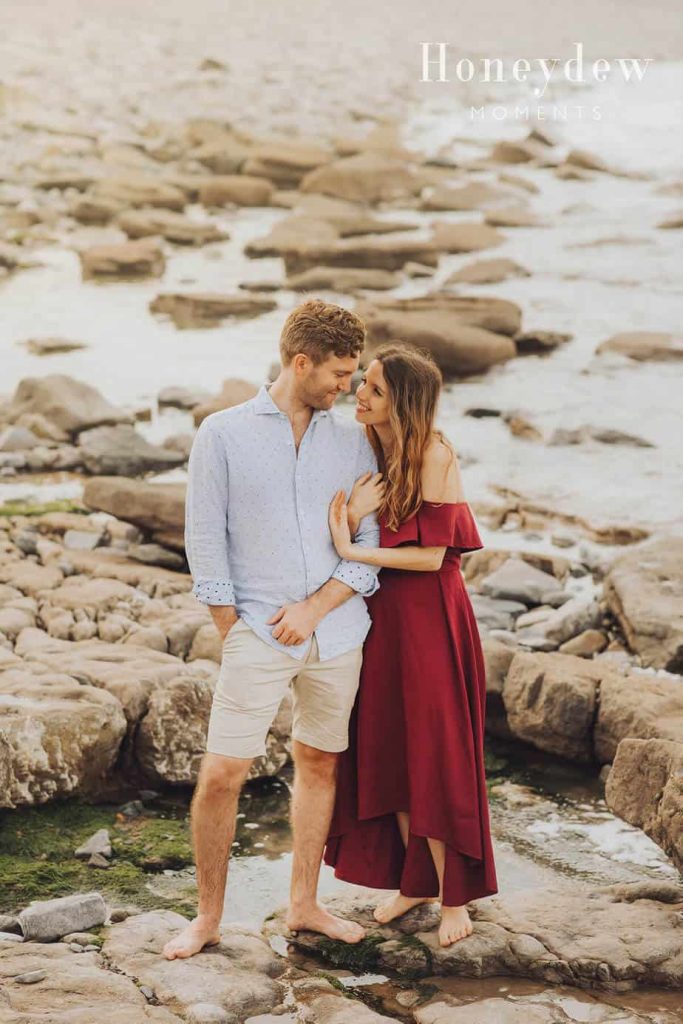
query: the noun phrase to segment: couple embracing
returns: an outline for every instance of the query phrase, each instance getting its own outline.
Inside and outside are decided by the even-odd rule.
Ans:
[[[398,891],[374,910],[378,922],[387,923],[421,902],[441,901],[440,944],[446,947],[472,933],[466,902],[497,892],[483,761],[485,670],[477,625],[460,570],[460,553],[483,547],[463,491],[456,454],[434,423],[442,376],[430,357],[406,346],[386,346],[370,362],[357,391],[355,422],[332,411],[336,398],[349,391],[365,343],[365,326],[354,313],[315,299],[291,311],[280,338],[281,371],[276,381],[244,404],[207,416],[198,430],[189,459],[186,510],[186,549],[197,599],[207,605],[222,639],[222,660],[210,716],[206,749],[190,811],[199,901],[198,916],[163,949],[166,958],[185,958],[218,941],[239,795],[253,760],[264,753],[267,733],[290,684],[293,692],[293,862],[287,925],[292,931],[309,930],[352,944],[366,935],[359,924],[334,916],[317,901],[317,888],[322,858],[344,881]]]

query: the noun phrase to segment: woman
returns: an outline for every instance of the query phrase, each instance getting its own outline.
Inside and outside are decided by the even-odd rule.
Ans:
[[[423,902],[441,901],[440,944],[445,947],[473,932],[465,903],[498,891],[491,843],[483,756],[485,669],[477,625],[460,570],[460,553],[483,547],[462,487],[456,454],[434,423],[442,379],[435,362],[416,350],[393,345],[380,350],[370,364],[357,393],[356,419],[365,425],[385,480],[360,478],[347,506],[344,493],[339,491],[330,507],[330,527],[339,556],[382,567],[379,591],[367,600],[373,624],[365,644],[360,688],[351,723],[350,747],[340,756],[337,798],[324,860],[341,879],[375,888],[398,888],[400,892],[376,908],[374,916],[383,925]],[[361,517],[378,508],[382,547],[370,550],[354,544],[351,538]]]

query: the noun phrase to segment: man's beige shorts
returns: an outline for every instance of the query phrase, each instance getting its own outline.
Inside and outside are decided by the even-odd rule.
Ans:
[[[293,691],[293,738],[322,751],[341,752],[348,747],[348,724],[358,687],[362,657],[362,646],[321,663],[315,634],[306,659],[302,662],[262,641],[240,617],[231,628],[224,642],[221,669],[214,694],[207,739],[207,752],[239,758],[253,758],[264,754],[267,733],[291,682]]]

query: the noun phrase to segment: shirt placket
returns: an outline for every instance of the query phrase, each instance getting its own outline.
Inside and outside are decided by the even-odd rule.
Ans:
[[[307,482],[307,468],[312,436],[315,426],[315,420],[312,420],[302,438],[299,446],[298,457],[296,457],[296,447],[294,450],[296,459],[295,468],[295,494],[296,512],[303,558],[305,578],[304,580],[305,596],[309,596],[311,587],[310,554],[307,538],[309,525],[306,518]]]

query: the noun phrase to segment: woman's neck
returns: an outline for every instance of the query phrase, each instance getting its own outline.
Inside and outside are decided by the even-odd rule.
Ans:
[[[389,424],[382,424],[374,427],[385,457],[389,455],[393,447],[394,437],[393,432]]]

